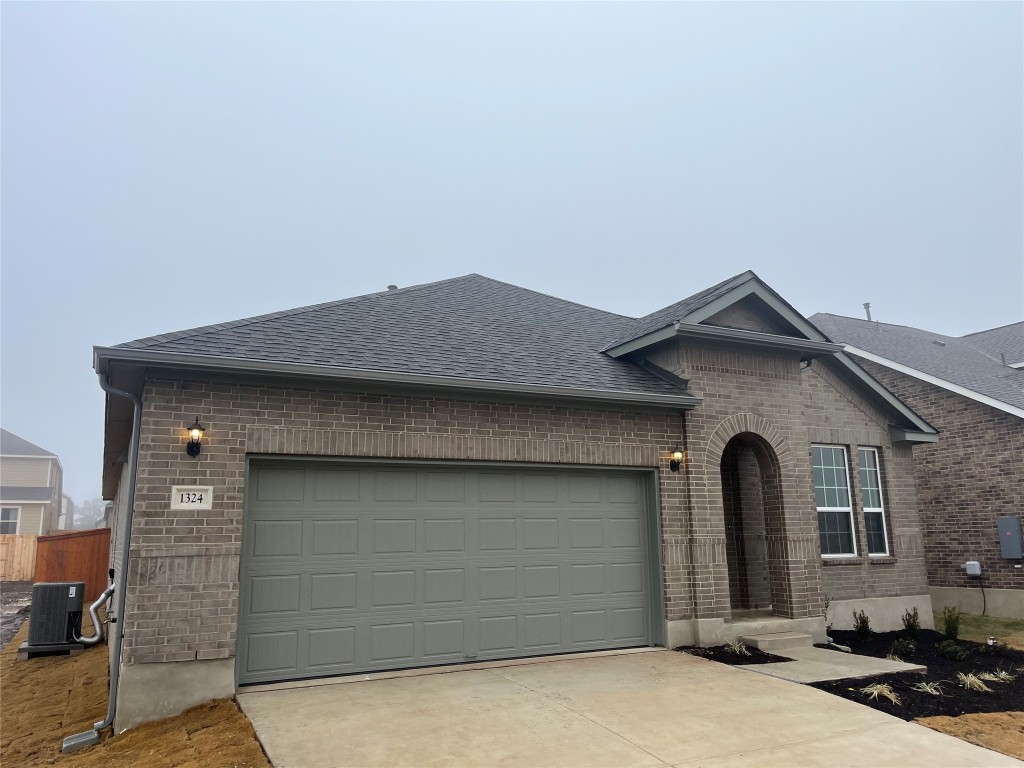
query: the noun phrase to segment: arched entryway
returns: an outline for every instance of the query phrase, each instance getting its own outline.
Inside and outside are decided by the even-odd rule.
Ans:
[[[779,546],[784,540],[783,508],[778,457],[765,439],[752,432],[742,432],[729,439],[722,453],[720,466],[729,581],[730,606],[734,617],[781,613],[785,605],[786,573],[781,559]]]

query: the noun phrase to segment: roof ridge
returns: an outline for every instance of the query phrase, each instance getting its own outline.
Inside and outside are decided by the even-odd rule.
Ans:
[[[356,302],[379,296],[411,291],[464,279],[468,277],[484,277],[475,273],[464,275],[437,281],[371,293],[303,306],[221,323],[217,323],[140,338],[116,345],[117,347],[134,348],[188,338],[208,332],[242,327],[280,318],[306,313],[327,307]]]
[[[959,337],[953,337],[963,339],[969,336],[974,336],[994,331],[1012,327],[1013,326],[1020,325],[1024,326],[1024,320],[1018,321],[991,328],[965,334]]]
[[[466,276],[472,276],[527,292],[550,299],[580,307],[589,310],[599,312],[619,318],[630,320],[635,320],[639,319],[627,315],[623,315],[596,307],[571,300],[533,289],[518,285],[477,273],[472,273]]]
[[[915,326],[911,326],[902,324],[890,323],[872,319],[872,320],[833,313],[825,312],[818,312],[811,316],[824,315],[865,324],[869,324],[877,326],[886,326],[896,328],[903,328],[929,334],[935,336],[939,336],[950,339],[960,339],[960,337],[944,334]]]

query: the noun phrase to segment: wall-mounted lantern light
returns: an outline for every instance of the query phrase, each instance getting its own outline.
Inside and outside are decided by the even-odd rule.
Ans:
[[[201,444],[205,429],[196,416],[195,422],[188,428],[189,441],[186,446],[187,454],[191,457],[196,457],[200,454]]]
[[[672,458],[670,461],[670,470],[673,472],[679,472],[682,461],[684,457],[684,454],[681,448],[676,448],[672,454]]]

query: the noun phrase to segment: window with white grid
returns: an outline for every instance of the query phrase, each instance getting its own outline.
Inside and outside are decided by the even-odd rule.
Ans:
[[[0,534],[16,534],[18,531],[18,521],[20,508],[16,507],[3,507],[0,511]]]
[[[822,555],[828,557],[856,555],[856,549],[846,448],[837,446],[814,445],[811,449],[812,468],[819,527],[820,542]]]
[[[860,482],[862,491],[862,502],[868,546],[868,555],[884,556],[889,554],[886,522],[882,491],[880,468],[877,450],[872,448],[858,448]]]

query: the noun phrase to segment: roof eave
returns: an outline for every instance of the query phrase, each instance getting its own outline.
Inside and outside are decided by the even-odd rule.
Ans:
[[[211,356],[105,347],[94,347],[94,369],[99,373],[107,372],[112,361],[171,369],[190,369],[215,372],[233,372],[266,375],[297,376],[328,381],[398,385],[463,393],[488,393],[579,401],[612,405],[646,406],[661,409],[690,410],[701,404],[701,398],[685,394],[676,395],[587,389],[430,375],[240,358]]]

